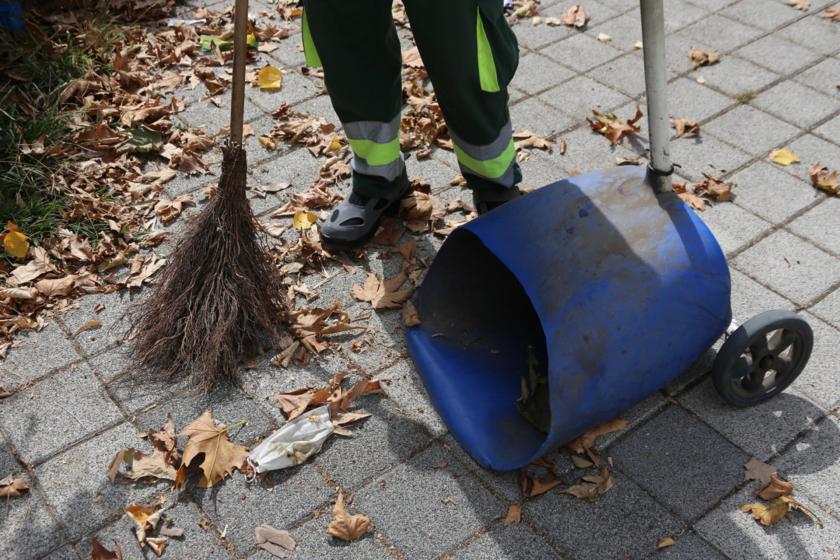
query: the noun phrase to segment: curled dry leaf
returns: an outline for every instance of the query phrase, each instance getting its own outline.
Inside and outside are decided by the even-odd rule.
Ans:
[[[530,131],[526,130],[527,131],[515,132],[513,134],[513,138],[515,141],[515,148],[518,150],[530,148],[548,151],[550,153],[553,149],[554,143],[541,137]]]
[[[529,477],[523,469],[520,473],[520,488],[523,496],[527,498],[534,497],[545,493],[563,483],[552,471],[539,478]]]
[[[128,505],[125,510],[126,515],[134,522],[135,534],[141,548],[147,544],[153,549],[159,557],[162,553],[162,549],[166,545],[154,540],[149,541],[154,533],[163,513],[163,509],[158,505],[136,505]]]
[[[189,467],[197,456],[202,455],[202,460],[199,465],[203,474],[197,486],[205,488],[212,486],[220,481],[237,469],[241,469],[248,455],[248,450],[243,446],[230,442],[227,427],[216,422],[209,411],[205,411],[199,418],[181,431],[180,435],[189,436],[188,440],[184,447],[183,462],[181,468]]]
[[[560,19],[563,25],[580,29],[584,28],[589,20],[591,18],[581,4],[575,4],[563,13]]]
[[[35,283],[35,287],[42,295],[49,297],[67,296],[74,290],[78,277],[71,274],[57,279],[42,279]]]
[[[672,127],[676,130],[675,134],[676,138],[692,138],[697,136],[700,131],[700,126],[695,120],[681,118],[671,120]]]
[[[704,180],[694,184],[694,192],[709,199],[717,201],[730,201],[732,189],[734,184],[714,177],[704,172]]]
[[[692,62],[694,69],[704,66],[712,65],[720,61],[720,55],[715,51],[711,51],[704,49],[694,48],[689,50],[688,55]]]
[[[263,524],[258,526],[255,530],[256,543],[258,547],[268,552],[272,555],[278,558],[291,558],[286,551],[291,551],[295,549],[296,543],[287,530],[279,530],[267,524]]]
[[[74,334],[75,337],[84,332],[97,329],[102,326],[102,320],[87,320],[84,324],[80,326]]]
[[[339,492],[335,505],[332,511],[332,520],[327,529],[327,534],[344,541],[353,541],[362,537],[369,529],[370,521],[367,516],[360,514],[351,515],[346,512],[343,493]]]
[[[840,7],[827,7],[820,16],[823,18],[828,19],[835,22],[840,22]]]
[[[615,483],[615,479],[611,474],[608,467],[604,466],[599,474],[582,476],[578,483],[561,491],[563,493],[570,494],[582,499],[590,501],[596,499],[605,493],[613,487]]]
[[[626,429],[628,424],[623,418],[616,418],[609,421],[605,422],[586,432],[565,446],[575,453],[582,454],[586,453],[591,449],[598,437],[609,433]]]
[[[587,117],[587,121],[592,129],[608,138],[613,146],[620,143],[623,138],[634,136],[640,132],[640,128],[637,124],[644,115],[638,105],[634,116],[626,121],[622,121],[613,113],[603,114],[596,110],[593,110],[593,118]]]
[[[661,549],[667,548],[675,545],[677,541],[671,537],[664,537],[658,541],[656,548]]]
[[[522,504],[520,503],[512,503],[509,507],[503,520],[503,525],[507,526],[512,525],[517,525],[521,522]]]
[[[793,485],[789,482],[779,478],[776,473],[772,473],[770,481],[758,494],[759,497],[765,500],[773,500],[780,497],[793,495]]]
[[[405,270],[401,270],[398,274],[389,279],[382,279],[373,273],[369,273],[363,285],[353,285],[352,294],[356,300],[369,302],[374,309],[399,309],[403,304],[414,293],[414,288],[399,289],[409,279]]]
[[[830,169],[817,163],[809,167],[809,173],[811,180],[813,186],[820,190],[836,196],[840,196],[840,179],[838,179],[838,171]]]
[[[672,186],[675,193],[687,204],[696,210],[700,211],[704,211],[706,206],[706,200],[698,196],[691,191],[686,183],[681,183],[675,182]]]
[[[0,498],[6,498],[17,497],[29,490],[28,484],[24,479],[16,478],[11,474],[0,481]]]
[[[787,0],[786,3],[790,6],[798,10],[803,11],[807,11],[810,7],[811,4],[809,0]]]

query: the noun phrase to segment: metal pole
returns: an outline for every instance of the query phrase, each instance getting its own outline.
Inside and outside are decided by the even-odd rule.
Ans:
[[[664,20],[664,0],[640,0],[645,78],[648,116],[648,125],[650,137],[650,179],[655,190],[659,192],[672,190],[671,173],[673,169],[670,157],[669,144],[671,129],[667,112],[666,91],[665,35]]]

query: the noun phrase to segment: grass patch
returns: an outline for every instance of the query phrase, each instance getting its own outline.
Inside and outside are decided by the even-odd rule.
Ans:
[[[756,93],[752,90],[747,90],[740,93],[735,97],[737,101],[742,104],[746,104],[755,99]]]
[[[47,30],[35,27],[36,33],[3,34],[0,38],[0,225],[9,221],[17,224],[35,244],[54,234],[59,227],[65,227],[95,242],[99,231],[107,230],[107,224],[98,224],[91,220],[70,218],[64,214],[73,205],[56,176],[68,170],[67,158],[60,153],[51,154],[49,148],[63,145],[69,141],[72,133],[68,124],[73,114],[62,106],[60,96],[69,81],[79,77],[107,56],[106,51],[114,37],[107,23],[98,22],[90,24],[91,33],[83,35],[81,40],[68,34],[47,38]],[[96,49],[85,42],[96,40]],[[48,149],[40,154],[42,145]],[[28,146],[28,153],[21,149]]]

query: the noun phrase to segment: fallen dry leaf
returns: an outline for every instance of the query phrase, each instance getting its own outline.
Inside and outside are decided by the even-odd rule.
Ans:
[[[800,163],[801,161],[798,155],[787,149],[778,149],[772,151],[769,156],[770,161],[782,166],[788,166],[794,163]]]
[[[48,297],[64,296],[68,295],[74,290],[78,276],[70,274],[58,279],[42,279],[35,283],[35,288],[42,294]]]
[[[369,529],[370,521],[367,516],[360,514],[351,515],[346,512],[343,493],[339,492],[335,505],[332,511],[332,520],[327,529],[327,534],[344,541],[352,541],[361,538]]]
[[[561,493],[571,494],[580,499],[591,501],[596,499],[605,493],[613,487],[615,483],[615,479],[611,474],[608,467],[604,466],[599,474],[582,476],[578,483],[568,488],[561,490]]]
[[[257,74],[255,85],[263,90],[274,91],[280,90],[282,86],[282,75],[281,70],[273,66],[269,65],[262,68]]]
[[[704,49],[694,48],[689,50],[688,55],[692,62],[694,69],[704,66],[712,65],[720,61],[720,56],[717,52]]]
[[[16,478],[11,474],[0,481],[0,498],[6,498],[17,497],[29,490],[28,484],[24,479]]]
[[[404,326],[409,327],[420,325],[421,323],[417,310],[414,304],[410,301],[406,301],[403,306],[402,310],[403,322]]]
[[[806,0],[786,0],[786,3],[790,6],[798,10],[805,11],[809,9],[811,5],[810,1]]]
[[[793,495],[793,485],[789,482],[779,478],[776,473],[772,473],[770,482],[758,492],[759,497],[765,500],[773,500],[780,497]]]
[[[255,532],[256,543],[258,547],[264,549],[273,556],[279,558],[290,558],[290,555],[285,551],[291,551],[295,549],[296,543],[287,530],[279,530],[267,524],[263,524],[256,527]]]
[[[227,427],[216,422],[209,411],[205,411],[200,417],[181,431],[180,435],[190,437],[184,447],[182,468],[188,467],[197,456],[203,455],[200,465],[203,475],[197,486],[206,488],[218,483],[235,470],[241,468],[248,456],[248,450],[243,446],[229,442]]]
[[[698,196],[688,189],[688,185],[684,183],[675,182],[671,185],[674,191],[683,201],[696,210],[700,211],[704,211],[706,206],[706,200]]]
[[[705,179],[699,182],[694,184],[694,192],[711,200],[722,202],[731,200],[732,189],[734,184],[714,177],[704,172]]]
[[[520,488],[523,496],[527,498],[534,497],[545,493],[557,486],[562,484],[562,480],[556,477],[552,471],[539,478],[533,478],[527,475],[524,470],[520,472]]]
[[[626,420],[620,418],[616,418],[603,423],[591,429],[566,445],[567,448],[576,453],[581,454],[587,453],[591,449],[598,437],[609,433],[626,429],[628,424]]]
[[[754,519],[758,520],[762,525],[769,526],[774,525],[783,519],[790,509],[788,503],[781,499],[769,504],[753,503],[741,505],[741,511],[751,513]]]
[[[809,173],[811,180],[813,186],[820,190],[836,196],[840,196],[840,181],[837,170],[830,170],[829,168],[817,163],[809,167]]]
[[[9,231],[3,235],[3,243],[5,252],[18,259],[24,259],[28,253],[30,245],[26,235],[15,226],[10,223],[6,225]]]
[[[160,543],[153,541],[149,543],[149,539],[153,539],[152,535],[155,531],[162,515],[163,511],[158,504],[154,505],[130,505],[126,507],[125,512],[134,523],[135,533],[136,537],[141,548],[147,544],[153,549],[158,556],[157,549],[162,547]]]
[[[835,22],[840,22],[840,7],[827,7],[820,16],[823,18],[828,19]]]
[[[563,25],[580,29],[585,27],[590,18],[590,17],[584,8],[581,4],[574,4],[563,13],[560,19]]]
[[[400,289],[408,278],[405,271],[401,270],[397,275],[389,279],[382,279],[373,273],[369,273],[363,285],[352,285],[352,296],[357,300],[369,302],[374,309],[399,309],[403,304],[414,292],[414,288]]]
[[[675,136],[677,138],[692,138],[697,136],[700,131],[700,126],[695,120],[680,118],[671,120],[672,127],[676,129]]]
[[[115,540],[114,543],[115,549],[112,551],[103,546],[95,537],[91,541],[91,560],[122,560],[122,554],[120,545]]]
[[[638,105],[634,116],[626,121],[622,121],[613,113],[603,114],[596,110],[593,110],[593,119],[587,117],[587,121],[592,129],[608,138],[613,146],[620,143],[623,138],[634,136],[640,132],[640,128],[637,124],[639,120],[643,117],[643,113]]]
[[[661,549],[667,548],[676,544],[676,540],[671,537],[664,537],[658,541],[656,548]]]
[[[294,228],[301,231],[311,228],[317,221],[317,215],[311,211],[299,211],[294,214],[293,222]]]
[[[102,325],[102,320],[88,320],[80,326],[74,334],[74,336],[77,336],[83,332],[100,328]]]
[[[512,525],[517,525],[521,522],[522,504],[520,503],[512,503],[509,507],[503,520],[503,525],[507,526]]]

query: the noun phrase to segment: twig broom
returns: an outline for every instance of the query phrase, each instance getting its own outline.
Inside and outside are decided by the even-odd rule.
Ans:
[[[277,273],[262,242],[265,238],[251,211],[246,194],[246,152],[242,149],[248,16],[248,0],[236,0],[234,28],[234,59],[232,89],[230,135],[223,152],[222,170],[218,192],[203,209],[174,251],[168,264],[150,296],[136,314],[133,329],[134,337],[130,352],[135,364],[153,380],[166,381],[187,374],[197,386],[208,392],[218,381],[233,379],[240,360],[245,356],[256,355],[274,342],[279,334],[279,326],[287,319],[287,309]]]

